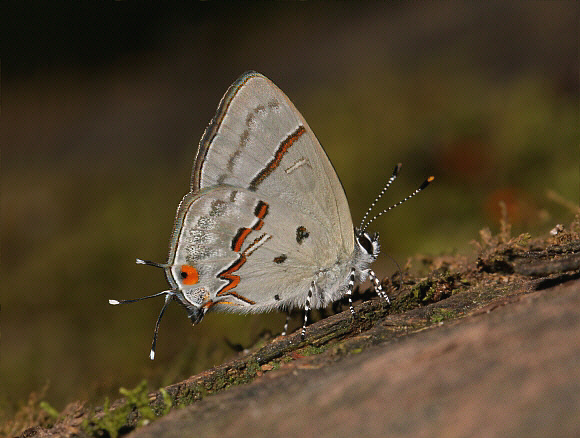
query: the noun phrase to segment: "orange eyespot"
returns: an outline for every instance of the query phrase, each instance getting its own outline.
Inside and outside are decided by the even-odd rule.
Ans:
[[[197,283],[199,279],[199,275],[198,272],[195,267],[188,265],[182,265],[181,268],[180,274],[183,284],[188,285],[193,285]]]

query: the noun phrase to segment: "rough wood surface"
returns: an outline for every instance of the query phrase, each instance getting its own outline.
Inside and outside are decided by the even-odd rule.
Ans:
[[[448,257],[425,259],[430,274],[418,279],[405,272],[405,283],[397,290],[389,281],[384,283],[394,303],[388,308],[375,299],[357,305],[357,318],[353,320],[348,310],[311,325],[303,342],[298,333],[275,339],[231,361],[165,388],[176,408],[155,422],[135,429],[140,413],[133,411],[118,432],[132,437],[233,436],[372,436],[448,437],[455,436],[580,436],[580,245],[576,231],[542,239],[487,239],[476,258]],[[80,404],[72,404],[52,428],[35,427],[26,431],[22,437],[89,436],[81,425],[90,412]],[[150,405],[160,413],[164,404],[161,393],[150,394]],[[122,406],[126,400],[118,400],[112,407]],[[103,430],[95,435],[108,436]]]

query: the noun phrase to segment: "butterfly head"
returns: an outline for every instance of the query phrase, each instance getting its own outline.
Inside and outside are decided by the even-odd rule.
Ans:
[[[176,294],[177,299],[186,309],[188,316],[192,323],[193,326],[201,322],[207,310],[207,307],[197,307],[192,305],[188,303],[184,300],[180,299],[179,294],[180,296],[180,290]]]
[[[361,258],[365,259],[370,263],[374,262],[377,258],[380,252],[380,248],[379,237],[378,233],[373,233],[372,235],[365,231],[359,229],[355,229],[355,240],[357,245],[357,249],[360,254]]]
[[[211,301],[202,304],[200,301],[201,296],[205,295],[205,288],[191,288],[187,287],[183,288],[179,287],[173,291],[174,297],[186,310],[189,318],[193,325],[200,323],[210,306]]]

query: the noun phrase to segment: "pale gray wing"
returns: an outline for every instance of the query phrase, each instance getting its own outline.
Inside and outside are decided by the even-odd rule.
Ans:
[[[172,241],[172,251],[168,260],[170,280],[173,285],[183,291],[184,297],[197,307],[213,307],[217,310],[237,312],[262,312],[270,309],[303,306],[311,283],[320,272],[336,265],[338,260],[347,256],[340,247],[327,248],[330,230],[321,227],[319,223],[297,211],[288,208],[286,203],[277,198],[270,198],[249,190],[222,186],[186,195],[180,206]],[[184,273],[195,273],[195,276],[183,277]]]
[[[327,156],[307,123],[284,93],[264,76],[254,72],[249,72],[240,77],[230,88],[220,103],[216,115],[204,133],[195,162],[192,178],[192,192],[225,184],[245,188],[268,197],[278,198],[287,204],[289,210],[296,209],[330,231],[328,245],[339,245],[350,254],[354,247],[353,225],[344,190]]]

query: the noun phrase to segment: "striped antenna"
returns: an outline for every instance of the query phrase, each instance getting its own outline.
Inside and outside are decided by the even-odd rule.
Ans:
[[[165,295],[165,301],[157,319],[155,326],[152,345],[149,356],[151,360],[154,360],[155,355],[155,351],[159,328],[162,317],[168,305],[174,298],[176,290],[166,290],[161,292],[151,295],[134,299],[119,300],[113,299],[109,299],[109,304],[115,305],[131,303]],[[165,268],[170,265],[162,264],[137,258],[135,263],[152,266],[160,268]]]
[[[163,295],[165,295],[165,301],[157,319],[154,331],[152,346],[149,357],[153,361],[155,356],[155,351],[158,333],[160,322],[169,302],[171,302],[174,297],[175,293],[173,290],[166,290],[152,295],[139,298],[135,299],[121,300],[109,299],[109,304],[113,305],[117,305],[122,304],[131,303]]]
[[[139,298],[133,299],[121,300],[109,299],[109,304],[113,305],[117,305],[122,304],[131,303],[144,300],[162,295],[171,295],[175,294],[173,290],[167,290],[155,294]],[[163,268],[170,266],[165,264],[160,264],[155,262],[144,260],[137,258],[135,263],[146,265]]]
[[[174,294],[172,290],[167,290],[155,294],[138,298],[134,299],[119,300],[113,299],[109,299],[109,304],[114,305],[132,303],[152,298],[162,295],[170,295]]]
[[[385,213],[395,208],[412,198],[427,187],[434,179],[434,176],[430,176],[412,193],[408,196],[402,200],[391,206],[385,209],[368,221],[366,225],[362,225],[360,231],[364,232],[371,223]]]
[[[171,301],[175,295],[171,294],[166,295],[164,304],[161,310],[157,319],[154,331],[153,339],[149,357],[150,357],[150,360],[154,360],[155,356],[155,352],[158,333],[160,322],[165,311],[170,301]]]
[[[391,176],[379,194],[372,203],[363,217],[359,229],[366,229],[366,227],[362,228],[367,217],[376,204],[387,190],[397,177],[402,167],[402,163],[398,163],[395,167]]]

